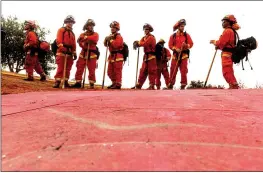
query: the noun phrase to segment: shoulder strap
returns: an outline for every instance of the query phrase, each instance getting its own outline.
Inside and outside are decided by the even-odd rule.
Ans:
[[[235,31],[237,30],[235,30],[232,28],[231,28],[233,31],[235,35],[234,40],[234,41],[235,44],[236,46],[239,41],[240,40],[239,37],[238,33]],[[238,40],[238,42],[236,42],[236,37]]]
[[[173,35],[173,46],[175,46],[176,40],[175,42],[176,38],[176,31]]]

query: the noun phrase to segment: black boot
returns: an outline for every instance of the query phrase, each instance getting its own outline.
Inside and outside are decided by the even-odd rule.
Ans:
[[[89,89],[94,89],[94,83],[90,83]]]
[[[185,90],[186,85],[181,85],[180,89],[183,90]]]
[[[67,79],[66,81],[65,79],[65,86],[64,84],[65,88],[70,88],[70,86]]]
[[[55,83],[53,87],[54,88],[59,88],[59,86],[61,82],[62,81],[55,81]]]
[[[109,89],[121,89],[121,85],[116,84],[114,85]]]
[[[41,74],[40,82],[41,81],[46,81],[46,75],[45,74]]]
[[[113,87],[114,84],[111,84],[111,85],[106,88],[109,89],[112,87]]]
[[[131,88],[132,89],[141,89],[142,86],[139,84],[135,84],[137,85]]]
[[[33,76],[29,76],[26,78],[22,80],[29,81],[34,81],[34,80]]]
[[[162,88],[165,90],[173,90],[173,85],[170,84],[166,87],[168,88]]]
[[[70,87],[72,88],[81,88],[81,82],[76,82],[75,84]]]
[[[155,90],[154,85],[150,85],[147,89],[148,90]]]

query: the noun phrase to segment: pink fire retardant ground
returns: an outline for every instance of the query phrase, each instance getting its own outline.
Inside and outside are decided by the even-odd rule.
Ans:
[[[46,92],[28,93],[2,96],[2,171],[8,171],[256,171],[263,170],[263,90],[216,90],[138,91],[128,90],[124,91],[90,91]]]

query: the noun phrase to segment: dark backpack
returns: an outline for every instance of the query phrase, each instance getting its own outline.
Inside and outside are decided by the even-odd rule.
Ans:
[[[47,43],[49,42],[43,40],[39,40],[39,37],[37,33],[35,32],[34,32],[36,35],[38,39],[38,41],[37,48],[33,48],[31,51],[31,56],[33,56],[36,52],[38,53],[38,57],[41,59],[44,59],[48,52],[50,52],[50,43]]]
[[[123,49],[121,51],[122,55],[123,53],[124,62],[126,62],[128,57],[129,57],[129,50],[128,46],[124,41],[123,45]]]
[[[155,53],[157,61],[167,61],[167,57],[166,48],[162,47],[161,45],[157,43],[155,49]],[[164,52],[164,57],[163,54],[163,50]]]
[[[190,50],[188,49],[183,51],[182,52],[182,53],[186,53],[188,56],[189,62],[190,60]],[[188,44],[187,34],[185,30],[184,34],[185,38],[185,43]],[[177,39],[176,38],[176,33],[174,33],[173,36],[173,40]],[[173,41],[173,46],[175,46],[175,41]],[[174,53],[173,51],[173,53],[177,54],[176,50]],[[182,57],[182,54],[181,55]]]
[[[246,57],[245,61],[249,61],[248,58],[248,53],[249,53],[257,48],[257,43],[256,39],[252,36],[248,38],[240,40],[239,37],[238,33],[233,29],[232,30],[234,31],[235,35],[235,47],[231,48],[224,48],[223,51],[227,51],[232,53],[232,57],[231,58],[234,63],[235,64],[239,64],[241,60],[242,64],[242,67],[244,71],[243,61],[245,57]],[[237,42],[236,44],[236,37],[238,41]],[[252,70],[252,67],[251,68]]]
[[[100,52],[98,47],[96,45],[96,50],[95,54],[97,55],[97,60],[98,60],[100,56]]]
[[[58,46],[57,45],[56,38],[51,45],[51,49],[53,53],[53,54],[55,57],[57,52]],[[67,31],[72,33],[75,38],[75,34],[71,31],[73,30],[69,30],[65,27],[62,27],[65,29],[63,33],[62,40],[63,43],[64,41],[64,35],[66,32]]]

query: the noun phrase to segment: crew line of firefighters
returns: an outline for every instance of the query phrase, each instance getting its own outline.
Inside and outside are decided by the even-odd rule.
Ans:
[[[185,20],[181,18],[173,27],[173,31],[178,31],[171,35],[169,41],[169,48],[173,51],[173,56],[171,56],[170,51],[164,47],[165,40],[161,39],[158,43],[162,48],[162,54],[161,59],[157,60],[155,53],[156,41],[155,37],[150,33],[155,29],[149,24],[145,24],[143,28],[145,35],[140,41],[134,41],[133,45],[135,49],[143,46],[144,50],[143,62],[141,67],[137,84],[132,89],[140,89],[149,75],[149,89],[154,90],[156,85],[157,89],[160,89],[161,83],[160,79],[162,74],[164,77],[167,89],[173,89],[178,69],[180,69],[181,77],[181,89],[186,89],[187,81],[189,50],[193,47],[193,42],[189,34],[184,32],[184,28],[186,24]],[[75,36],[72,30],[73,23],[75,25],[75,20],[73,16],[70,15],[65,18],[63,27],[58,30],[56,40],[58,49],[57,50],[56,57],[57,71],[55,75],[55,83],[54,88],[59,88],[64,72],[64,61],[66,60],[64,87],[80,88],[81,86],[82,76],[87,62],[89,84],[90,88],[93,88],[96,81],[95,73],[97,62],[96,47],[99,37],[98,33],[94,31],[95,22],[91,19],[88,19],[83,28],[84,32],[79,37],[77,41],[79,45],[82,49],[76,64],[77,70],[75,76],[76,83],[70,87],[68,81],[73,63],[73,61],[77,59],[76,50],[76,43]],[[222,69],[223,75],[228,84],[230,89],[238,89],[239,87],[235,78],[233,68],[233,63],[231,59],[231,53],[222,49],[234,47],[235,34],[232,29],[238,30],[240,28],[237,23],[236,18],[232,15],[227,15],[222,20],[223,33],[217,41],[211,39],[210,43],[215,45],[216,49],[222,50],[221,59],[222,57]],[[123,39],[120,33],[118,33],[120,29],[120,24],[114,20],[110,25],[111,31],[112,34],[106,37],[104,41],[104,46],[108,48],[110,53],[108,57],[108,69],[107,73],[112,83],[108,88],[111,89],[121,89],[122,83],[123,54],[119,51],[123,49]],[[33,81],[33,69],[41,76],[40,80],[45,82],[46,76],[39,63],[37,53],[33,55],[30,52],[30,48],[36,46],[38,38],[34,31],[36,27],[35,23],[32,21],[25,21],[25,29],[27,34],[24,46],[27,53],[25,67],[28,77],[24,80]],[[170,73],[168,71],[167,62],[172,58]],[[86,58],[88,59],[86,63]]]

